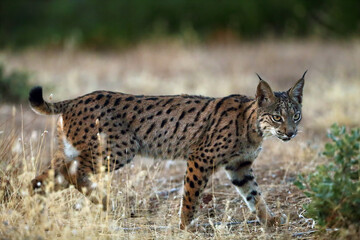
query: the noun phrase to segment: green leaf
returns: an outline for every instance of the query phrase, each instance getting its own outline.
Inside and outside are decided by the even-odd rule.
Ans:
[[[314,195],[310,192],[304,192],[304,195],[308,197],[312,197]]]
[[[300,190],[304,190],[305,189],[305,185],[304,187],[303,183],[298,180],[293,183],[293,184],[299,188]]]

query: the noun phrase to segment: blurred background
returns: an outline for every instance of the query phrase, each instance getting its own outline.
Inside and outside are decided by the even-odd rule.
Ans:
[[[44,85],[47,95],[53,94],[54,100],[74,97],[97,89],[106,89],[139,94],[176,94],[183,93],[209,95],[218,97],[234,93],[254,95],[257,82],[256,71],[275,89],[287,90],[302,74],[305,70],[309,69],[305,91],[305,103],[317,101],[306,110],[313,118],[311,127],[323,126],[336,120],[351,125],[356,124],[360,118],[357,110],[353,109],[354,103],[358,103],[357,94],[359,89],[360,63],[360,2],[355,0],[308,1],[304,0],[284,1],[277,0],[261,1],[190,1],[186,0],[166,1],[135,0],[131,1],[65,0],[35,1],[3,0],[0,4],[0,101],[14,103],[26,101],[29,88],[34,85]],[[350,99],[352,104],[344,106]],[[332,105],[332,110],[324,108]]]
[[[288,1],[274,0],[264,1],[260,0],[248,1],[207,1],[203,0],[195,1],[186,0],[164,1],[138,0],[128,1],[70,0],[34,1],[2,0],[0,14],[1,18],[0,37],[0,47],[22,47],[36,45],[44,45],[61,47],[71,45],[96,49],[110,49],[114,47],[125,47],[146,39],[174,37],[194,41],[209,42],[237,40],[263,40],[270,37],[291,38],[318,37],[322,39],[355,37],[359,35],[360,15],[360,2],[355,0],[327,0],[312,1],[300,0]]]
[[[27,100],[30,87],[37,85],[44,86],[44,98],[50,101],[69,99],[99,89],[149,95],[185,93],[221,97],[236,93],[254,96],[258,80],[255,73],[259,73],[274,90],[288,90],[308,68],[304,91],[303,118],[298,136],[287,144],[275,140],[264,142],[264,153],[256,160],[254,168],[270,207],[277,213],[282,212],[290,217],[289,224],[276,230],[270,237],[277,239],[296,232],[305,232],[314,228],[314,220],[303,216],[303,204],[310,201],[293,184],[300,170],[306,173],[311,172],[323,160],[322,156],[328,128],[334,123],[359,128],[360,116],[360,0],[291,0],[214,1],[204,0],[133,0],[129,1],[71,0],[0,0],[0,183],[14,193],[7,206],[0,204],[0,232],[11,238],[57,238],[72,239],[78,233],[98,239],[99,232],[109,232],[121,237],[111,226],[124,226],[144,224],[176,225],[178,221],[177,211],[180,194],[169,195],[164,204],[158,204],[154,192],[181,188],[186,163],[181,161],[156,164],[150,168],[143,165],[127,166],[114,177],[112,195],[117,197],[119,206],[125,205],[109,221],[113,223],[100,225],[97,213],[68,211],[82,195],[70,190],[59,193],[68,197],[54,195],[47,212],[22,193],[30,181],[51,158],[55,149],[55,124],[57,117],[39,116],[30,110]],[[220,171],[212,180],[211,190],[215,200],[201,209],[204,223],[208,221],[206,216],[218,216],[218,220],[241,221],[248,212],[227,181],[224,172]],[[248,235],[245,239],[269,236],[256,225],[239,227],[242,235],[247,228]],[[227,235],[216,235],[223,239],[239,239],[239,229],[232,235],[230,227]],[[150,233],[144,239],[160,238]],[[123,218],[139,214],[139,218]],[[229,211],[222,208],[229,203]],[[184,232],[177,236],[182,239]]]

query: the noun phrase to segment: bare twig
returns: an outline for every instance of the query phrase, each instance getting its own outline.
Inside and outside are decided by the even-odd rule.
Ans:
[[[116,231],[122,230],[127,231],[133,231],[146,230],[144,229],[151,230],[161,230],[176,229],[180,228],[177,226],[150,226],[146,227],[139,227],[121,228],[121,227],[116,229]],[[216,222],[212,224],[215,226],[223,225],[228,226],[240,225],[244,222]],[[205,223],[201,224],[196,224],[196,227],[207,227],[211,226],[210,223]],[[249,224],[259,224],[259,221],[257,220],[250,220],[245,223]]]
[[[314,233],[319,231],[317,230],[312,230],[305,232],[301,232],[292,234],[292,237],[299,237],[305,235],[313,234]],[[340,230],[336,228],[332,229],[328,228],[327,230],[326,228],[326,232],[332,232]]]
[[[318,231],[316,230],[310,230],[312,231],[302,232],[292,234],[292,237],[299,237],[305,235],[313,234],[314,233]]]

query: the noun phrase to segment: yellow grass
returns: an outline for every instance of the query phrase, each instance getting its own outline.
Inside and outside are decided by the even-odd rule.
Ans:
[[[37,116],[26,105],[20,106],[0,105],[0,237],[14,239],[170,239],[249,239],[283,239],[294,238],[293,233],[313,231],[314,221],[303,216],[302,204],[309,200],[292,184],[298,173],[312,171],[321,160],[319,155],[326,140],[326,129],[334,122],[351,126],[359,126],[360,114],[360,42],[336,43],[310,41],[302,42],[274,42],[242,43],[227,45],[187,46],[177,43],[146,44],[121,52],[82,52],[31,50],[18,53],[0,51],[0,61],[4,62],[7,70],[20,69],[31,71],[33,84],[51,86],[45,93],[46,99],[51,93],[54,101],[74,97],[94,90],[103,89],[139,94],[177,94],[182,93],[221,96],[238,93],[254,96],[257,83],[256,72],[269,82],[274,90],[287,90],[309,68],[305,86],[302,129],[300,134],[288,144],[274,139],[265,140],[263,151],[256,161],[254,169],[270,208],[277,214],[286,214],[290,220],[284,225],[268,229],[253,223],[246,224],[247,220],[254,219],[221,170],[213,176],[204,196],[211,202],[203,201],[198,217],[198,231],[191,233],[178,230],[178,214],[185,161],[154,161],[139,157],[131,164],[114,173],[94,177],[110,194],[116,205],[115,211],[102,212],[100,207],[93,205],[73,188],[43,196],[29,196],[28,189],[29,182],[49,160],[55,147],[54,132],[55,117]],[[311,238],[315,235],[301,235],[301,238]],[[218,222],[239,224],[227,226]]]

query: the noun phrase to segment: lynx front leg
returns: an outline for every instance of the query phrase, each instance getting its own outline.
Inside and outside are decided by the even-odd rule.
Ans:
[[[255,180],[255,177],[251,168],[252,161],[240,161],[235,163],[230,164],[225,167],[228,176],[247,205],[251,212],[255,212],[260,221],[264,224],[273,224],[274,220],[275,220],[272,213],[268,208],[266,204],[264,199],[262,198],[261,193]]]
[[[180,219],[180,228],[184,229],[190,224],[194,217],[194,213],[196,212],[198,205],[199,199],[203,191],[206,186],[208,179],[208,172],[206,166],[201,162],[199,162],[195,159],[194,161],[191,156],[189,162],[188,160],[188,165],[184,180],[184,190],[181,208]]]

